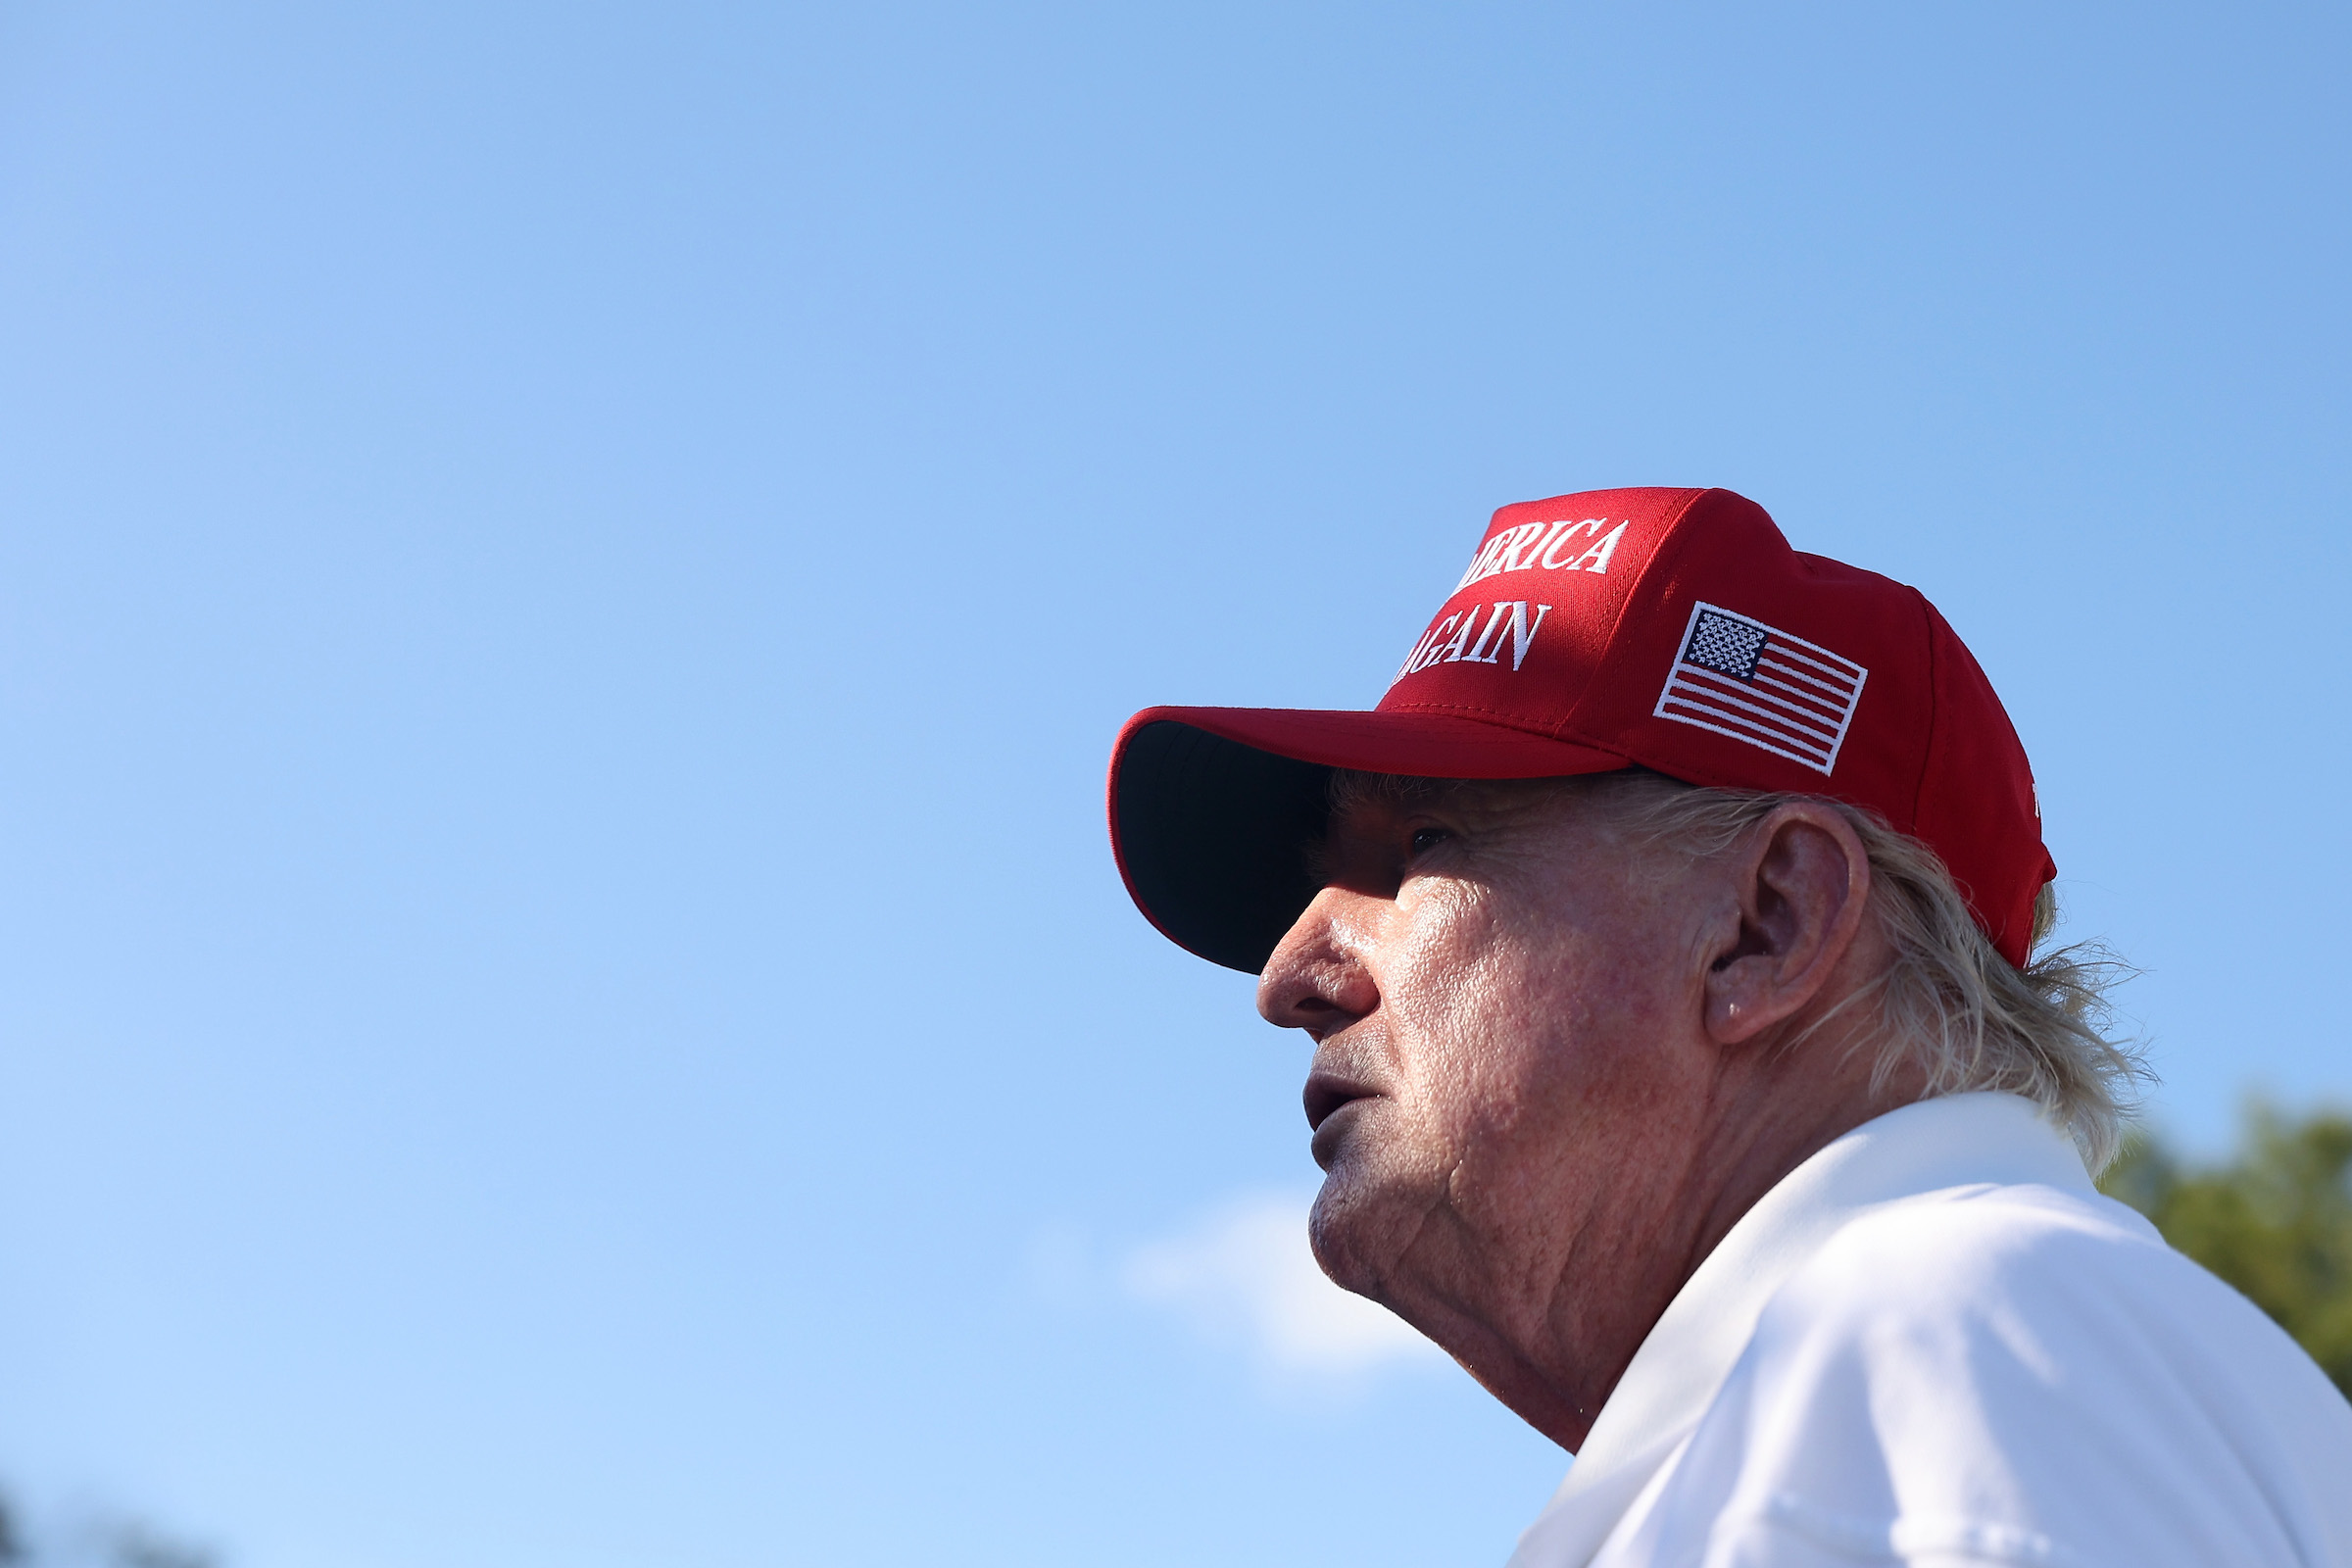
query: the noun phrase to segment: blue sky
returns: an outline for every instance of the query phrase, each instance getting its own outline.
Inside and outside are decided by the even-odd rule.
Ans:
[[[1254,1020],[1247,983],[1161,944],[1125,904],[1102,837],[1102,765],[1119,720],[1150,702],[1368,706],[1498,504],[1602,485],[1722,483],[1764,502],[1796,544],[1920,584],[1980,655],[2033,752],[2072,921],[2147,968],[2126,995],[2162,1071],[2161,1122],[2218,1148],[2242,1092],[2352,1097],[2334,984],[2346,830],[2346,17],[2320,6],[1234,6],[32,4],[0,15],[0,1022],[10,1091],[0,1185],[0,1471],[56,1530],[110,1507],[148,1513],[256,1568],[559,1564],[1494,1564],[1556,1480],[1562,1458],[1450,1368],[1303,1278],[1280,1240],[1309,1186],[1297,1044]]]

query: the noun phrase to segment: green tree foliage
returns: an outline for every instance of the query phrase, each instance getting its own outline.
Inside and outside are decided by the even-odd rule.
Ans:
[[[2136,1135],[2100,1184],[2109,1194],[2145,1213],[2172,1245],[2243,1293],[2297,1340],[2347,1396],[2352,1397],[2352,1115],[2325,1110],[2295,1119],[2258,1102],[2249,1107],[2242,1147],[2228,1163],[2210,1166],[2186,1165],[2157,1139]]]

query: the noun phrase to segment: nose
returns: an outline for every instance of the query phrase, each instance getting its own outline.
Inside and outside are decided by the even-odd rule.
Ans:
[[[1317,1042],[1367,1015],[1379,1005],[1379,989],[1366,960],[1372,937],[1360,906],[1374,901],[1332,885],[1323,889],[1288,931],[1261,973],[1256,1002],[1261,1015],[1278,1027],[1304,1029]]]

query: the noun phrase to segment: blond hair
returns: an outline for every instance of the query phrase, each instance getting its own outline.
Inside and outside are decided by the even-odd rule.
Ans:
[[[1630,829],[1700,859],[1726,854],[1774,809],[1795,800],[1819,800],[1840,811],[1861,838],[1871,872],[1870,909],[1893,956],[1880,974],[1812,1023],[1806,1034],[1851,1007],[1875,1006],[1881,1045],[1873,1081],[1882,1085],[1906,1067],[1925,1073],[1924,1098],[1973,1091],[2001,1091],[2028,1098],[2070,1133],[2094,1174],[2112,1160],[2136,1111],[2140,1086],[2151,1077],[2134,1044],[2114,1034],[2108,991],[2132,972],[2104,948],[2087,942],[2040,951],[2058,918],[2054,888],[2043,885],[2034,902],[2029,960],[2021,969],[2002,956],[1971,914],[1964,895],[1935,850],[1865,809],[1815,796],[1693,787],[1640,768],[1583,779],[1498,782],[1402,779],[1360,773],[1335,772],[1331,792],[1335,808],[1369,798],[1541,787],[1574,791],[1609,808]]]

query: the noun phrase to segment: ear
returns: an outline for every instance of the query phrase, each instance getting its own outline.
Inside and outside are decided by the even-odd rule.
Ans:
[[[1739,916],[1737,932],[1712,956],[1703,996],[1703,1022],[1709,1036],[1723,1046],[1742,1045],[1808,1007],[1854,946],[1861,931],[1871,880],[1868,859],[1859,836],[1844,814],[1826,802],[1796,801],[1780,806],[1753,828],[1735,853],[1729,867]]]

